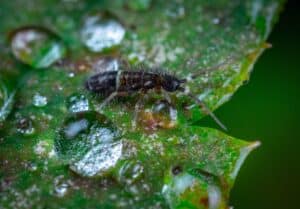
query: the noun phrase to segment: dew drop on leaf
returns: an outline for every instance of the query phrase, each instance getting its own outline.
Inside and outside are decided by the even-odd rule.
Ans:
[[[29,118],[21,118],[17,120],[17,122],[16,127],[18,132],[25,135],[31,135],[35,132],[35,128],[33,127],[32,120]]]
[[[152,105],[151,109],[146,109],[140,112],[138,116],[138,123],[142,125],[144,129],[149,130],[155,130],[159,128],[168,129],[173,128],[176,126],[177,122],[177,110],[165,100],[162,100]]]
[[[89,101],[84,95],[75,93],[76,94],[72,94],[69,98],[68,96],[67,103],[67,107],[68,109],[71,113],[82,112],[90,110],[90,105]]]
[[[140,179],[143,174],[144,170],[144,168],[142,164],[140,162],[132,160],[133,161],[126,161],[121,167],[118,172],[118,181],[126,185],[130,185],[139,179]]]
[[[125,33],[125,29],[120,23],[113,19],[104,19],[103,17],[95,15],[96,16],[88,16],[85,20],[84,24],[81,30],[81,39],[83,43],[90,51],[95,52],[100,52],[104,50],[104,49],[108,49],[116,46],[120,44],[124,37]]]
[[[48,101],[47,102],[47,97],[43,96],[38,93],[36,93],[33,97],[33,105],[37,107],[42,107],[46,105],[47,105]]]
[[[11,48],[12,52],[16,59],[23,63],[31,66],[35,68],[44,68],[49,66],[60,59],[64,56],[66,52],[66,48],[59,37],[48,29],[40,27],[25,27],[17,29],[13,33],[11,40]]]
[[[55,140],[55,148],[59,156],[65,163],[69,164],[71,169],[80,175],[85,176],[91,176],[100,175],[113,167],[122,155],[122,150],[123,144],[121,139],[120,141],[120,134],[117,128],[103,115],[94,111],[88,111],[86,112],[80,112],[72,114],[66,119],[57,133]]]
[[[120,60],[117,59],[113,57],[105,57],[98,59],[94,61],[92,65],[93,73],[100,73],[112,71],[118,71],[120,67]]]

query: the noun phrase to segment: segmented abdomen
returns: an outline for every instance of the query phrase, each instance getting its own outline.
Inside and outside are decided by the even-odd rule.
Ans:
[[[129,93],[134,92],[141,90],[147,90],[152,89],[156,87],[159,87],[160,83],[160,78],[159,74],[155,73],[140,71],[120,71],[122,72],[115,71],[106,72],[97,74],[89,78],[86,83],[86,88],[91,91],[97,93],[106,95],[116,91],[121,92]]]
[[[90,79],[89,77],[85,84],[86,89],[93,92],[105,95],[107,95],[111,93],[116,91],[116,83],[117,71],[111,71],[107,72],[101,73],[91,76]]]

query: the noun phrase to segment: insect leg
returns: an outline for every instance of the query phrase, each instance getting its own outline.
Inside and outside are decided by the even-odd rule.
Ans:
[[[227,131],[227,128],[226,127],[217,117],[207,106],[204,102],[195,96],[189,93],[184,93],[188,96],[197,102],[201,107],[203,111],[205,111],[206,114],[210,115],[210,116],[223,130]]]
[[[135,105],[134,117],[132,122],[132,126],[134,130],[136,128],[138,113],[141,107],[142,105],[143,107],[143,103],[146,96],[146,94],[142,93],[142,97],[141,98],[140,97],[138,101]]]
[[[172,101],[171,102],[171,98],[168,92],[162,89],[162,92],[165,98],[170,105]]]
[[[99,108],[100,110],[110,102],[114,97],[118,95],[118,92],[114,92],[110,94],[102,103]]]

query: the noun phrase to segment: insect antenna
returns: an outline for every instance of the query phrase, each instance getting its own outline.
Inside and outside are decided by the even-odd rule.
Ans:
[[[190,78],[193,79],[197,78],[198,77],[207,73],[208,72],[210,73],[220,69],[221,67],[231,64],[237,60],[237,59],[242,57],[237,56],[230,56],[230,57],[226,59],[226,60],[211,67],[204,68],[203,67],[200,71],[193,74],[192,74]]]
[[[184,94],[188,96],[193,99],[193,100],[197,102],[197,104],[201,106],[201,107],[205,112],[207,114],[224,130],[227,131],[228,129],[226,127],[217,117],[207,106],[205,103],[195,96],[193,94],[184,92]]]

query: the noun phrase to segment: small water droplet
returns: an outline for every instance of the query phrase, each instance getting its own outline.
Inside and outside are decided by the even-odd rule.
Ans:
[[[127,185],[130,185],[139,179],[140,179],[144,171],[144,168],[140,162],[132,161],[128,161],[123,164],[118,173],[118,178],[119,182],[123,183]]]
[[[213,19],[212,21],[213,23],[214,24],[216,25],[220,23],[220,18],[216,18],[218,17],[214,18]]]
[[[14,31],[11,38],[11,50],[14,55],[18,60],[35,68],[44,68],[49,66],[63,57],[66,53],[66,49],[59,37],[48,29],[40,27],[23,27]]]
[[[120,23],[115,20],[111,19],[106,19],[102,17],[99,15],[93,15],[95,16],[91,16],[87,17],[84,23],[83,27],[81,31],[81,39],[84,44],[87,48],[93,52],[100,52],[104,50],[105,49],[111,48],[120,44],[123,39],[125,35],[125,29]]]
[[[159,128],[169,129],[175,127],[177,123],[177,110],[165,100],[161,100],[153,105],[150,109],[144,110],[139,113],[138,117],[138,121],[141,126],[147,130],[155,130]]]
[[[40,155],[44,155],[46,154],[49,147],[50,146],[48,142],[46,141],[39,141],[34,147],[34,151],[36,154],[42,156]]]
[[[67,107],[68,109],[71,113],[82,112],[90,110],[90,106],[89,101],[84,95],[75,93],[76,94],[71,95],[67,100]]]
[[[31,171],[36,171],[37,169],[38,168],[36,163],[30,162],[26,164],[26,168]]]
[[[97,60],[93,62],[92,69],[93,67],[93,73],[98,73],[112,71],[118,71],[121,63],[119,62],[121,61],[113,57],[104,57],[102,58]]]
[[[70,187],[69,183],[67,182],[69,181],[64,180],[64,176],[61,175],[61,176],[56,177],[54,180],[54,195],[58,197],[62,197],[66,195],[67,192]]]
[[[114,166],[121,156],[123,144],[120,140],[120,133],[107,118],[103,115],[94,111],[88,111],[82,112],[75,113],[69,116],[58,131],[55,140],[55,148],[58,155],[63,161],[70,165],[70,168],[74,171],[83,176],[91,176],[100,175],[111,167]]]
[[[33,105],[37,107],[42,107],[46,105],[47,105],[47,97],[43,96],[38,93],[36,93],[33,98]]]
[[[34,133],[35,131],[34,126],[33,128],[32,120],[28,118],[20,118],[17,122],[16,127],[17,125],[17,130],[18,132],[23,134],[26,135],[30,135]]]

